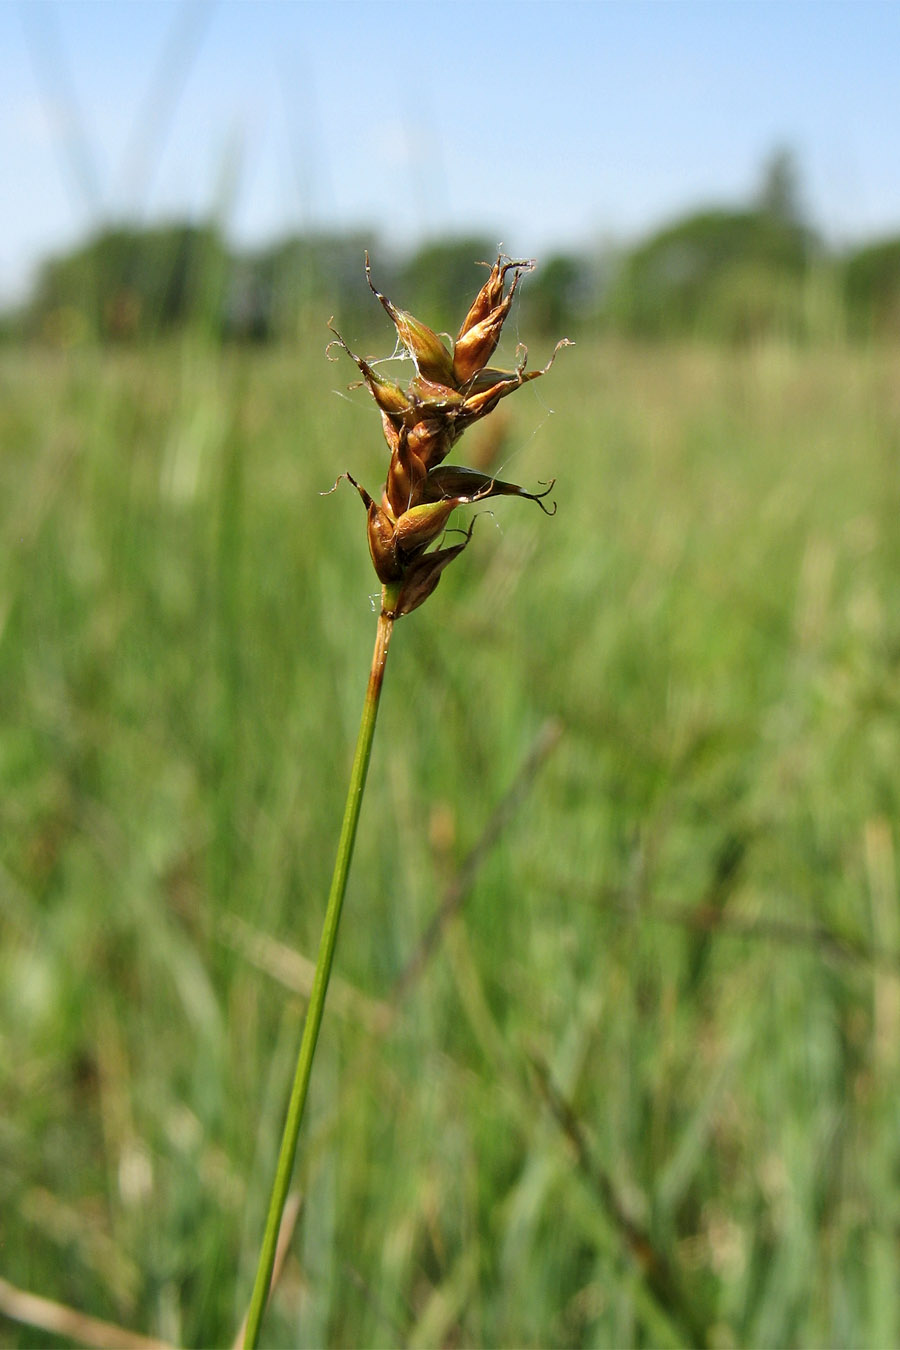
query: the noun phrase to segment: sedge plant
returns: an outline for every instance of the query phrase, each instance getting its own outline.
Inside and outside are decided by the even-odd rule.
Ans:
[[[378,372],[374,364],[354,354],[334,327],[335,342],[355,363],[369,392],[378,407],[389,452],[388,470],[380,502],[348,473],[340,475],[356,489],[366,509],[369,550],[382,590],[374,650],[322,934],[244,1334],[244,1347],[256,1347],[270,1287],[278,1236],[289,1187],[334,954],[394,622],[418,608],[435,589],[445,568],[464,550],[471,537],[474,520],[463,533],[463,541],[444,546],[441,541],[454,510],[499,496],[519,496],[535,502],[549,515],[556,507],[545,503],[554,481],[535,493],[476,469],[446,464],[448,454],[467,428],[489,415],[506,396],[549,371],[563,338],[542,370],[526,371],[527,350],[520,344],[512,372],[490,366],[520,280],[535,264],[499,255],[471,306],[454,341],[450,342],[407,312],[399,309],[373,284],[367,256],[366,273],[370,288],[391,319],[399,342],[415,368],[406,388]]]

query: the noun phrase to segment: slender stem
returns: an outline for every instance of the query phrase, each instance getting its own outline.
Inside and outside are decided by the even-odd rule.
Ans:
[[[279,1229],[293,1169],[297,1143],[324,1006],[371,751],[387,656],[394,618],[382,612],[379,617],[375,646],[349,785],[343,821],[308,1008],[269,1206],[244,1338],[244,1350],[255,1350],[269,1291]]]

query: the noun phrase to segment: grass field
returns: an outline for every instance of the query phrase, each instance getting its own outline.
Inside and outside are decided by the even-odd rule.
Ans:
[[[528,502],[500,500],[426,606],[397,627],[297,1174],[302,1207],[262,1343],[305,1346],[897,1345],[900,1340],[900,932],[900,389],[895,352],[635,348],[581,344],[510,404],[502,474],[528,486],[556,475],[557,517],[548,521]],[[228,1345],[246,1307],[303,1010],[304,958],[314,958],[374,633],[363,509],[349,487],[320,497],[344,468],[376,490],[386,462],[376,415],[364,392],[336,398],[355,372],[323,361],[324,336],[295,351],[216,352],[188,342],[151,352],[3,353],[0,374],[0,1276],[16,1286],[174,1344]],[[0,1345],[46,1345],[47,1333],[0,1317]]]

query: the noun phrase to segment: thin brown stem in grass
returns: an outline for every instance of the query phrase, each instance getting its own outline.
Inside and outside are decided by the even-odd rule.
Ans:
[[[807,948],[834,962],[868,966],[895,972],[900,970],[900,954],[835,933],[822,924],[807,924],[769,917],[756,917],[725,912],[720,908],[704,903],[695,906],[654,900],[638,907],[615,894],[606,893],[602,902],[617,912],[628,916],[714,934],[735,940],[767,942],[775,946]]]
[[[296,1191],[288,1197],[282,1215],[271,1276],[269,1294],[278,1286],[302,1206],[303,1196]],[[232,1350],[241,1350],[245,1343],[247,1324],[246,1315],[233,1344]]]
[[[541,1057],[532,1052],[530,1062],[539,1091],[553,1119],[573,1150],[577,1167],[598,1197],[607,1216],[623,1242],[660,1309],[676,1323],[690,1345],[703,1348],[708,1342],[706,1322],[683,1287],[679,1274],[642,1225],[628,1213],[611,1178],[593,1156],[585,1127],[572,1106],[553,1082],[549,1067]]]
[[[141,1335],[120,1326],[83,1313],[79,1310],[18,1288],[0,1278],[0,1314],[20,1323],[85,1346],[99,1347],[103,1350],[170,1350],[166,1342]]]

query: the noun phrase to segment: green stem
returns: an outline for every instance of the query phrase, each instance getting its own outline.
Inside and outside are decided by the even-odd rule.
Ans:
[[[388,650],[394,619],[382,611],[379,618],[371,669],[352,769],[341,832],[308,1008],[268,1211],[265,1230],[244,1335],[244,1350],[255,1350],[269,1292],[279,1230],[292,1174],[298,1138],[334,954],[338,929],[370,757]]]

